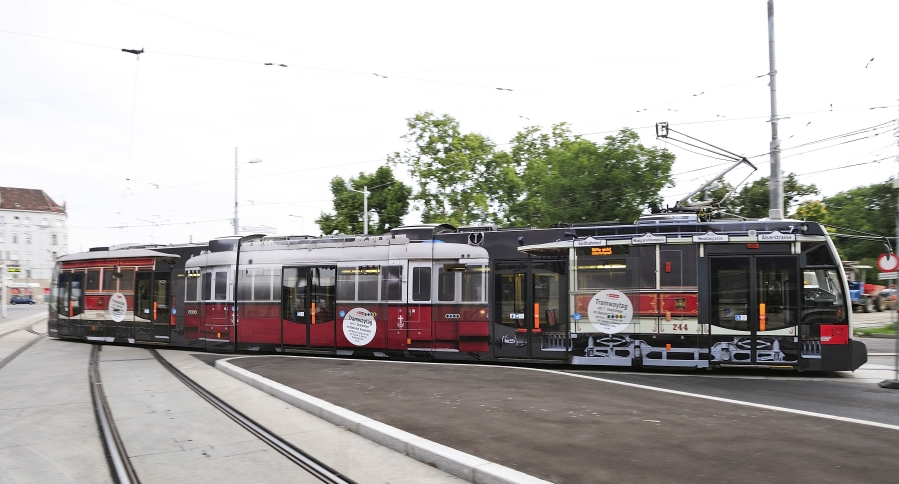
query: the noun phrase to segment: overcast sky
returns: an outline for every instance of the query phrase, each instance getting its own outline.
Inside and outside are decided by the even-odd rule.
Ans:
[[[455,116],[464,132],[480,132],[503,149],[513,135],[526,126],[570,122],[573,131],[595,141],[626,126],[637,130],[645,144],[656,145],[654,123],[667,120],[674,129],[750,158],[760,168],[748,180],[770,175],[767,7],[765,0],[701,1],[368,1],[0,0],[0,186],[41,189],[67,208],[70,252],[124,242],[183,243],[232,234],[235,148],[238,147],[240,226],[273,228],[278,234],[320,233],[313,219],[331,208],[330,179],[374,172],[391,152],[404,150],[405,119],[425,110]],[[831,195],[850,188],[886,181],[899,171],[894,123],[857,135],[804,146],[800,145],[891,122],[899,116],[896,36],[899,2],[889,0],[842,2],[777,0],[775,7],[778,103],[783,170]],[[721,162],[672,147],[676,187],[663,192],[670,204],[722,170]],[[750,171],[741,167],[727,177],[732,184],[741,183]],[[139,58],[120,49],[145,49]]]

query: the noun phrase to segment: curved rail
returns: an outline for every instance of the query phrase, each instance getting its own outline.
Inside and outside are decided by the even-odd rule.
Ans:
[[[128,458],[122,441],[116,428],[102,385],[100,377],[98,361],[99,345],[93,345],[89,362],[90,385],[97,422],[103,438],[103,444],[106,449],[108,460],[113,470],[112,477],[120,484],[135,484],[140,482],[133,467]]]
[[[41,340],[45,335],[37,332],[33,331],[33,326],[39,323],[34,323],[26,330],[32,333],[38,335],[39,337],[31,341],[20,348],[2,360],[0,360],[0,368],[3,367],[32,346]],[[0,338],[1,337],[20,330],[24,328],[17,328],[17,329],[4,333],[0,334]]]
[[[191,389],[230,418],[286,457],[322,481],[331,484],[356,484],[354,481],[277,436],[265,428],[212,394],[185,375],[162,357],[156,350],[150,349],[151,353],[160,363],[164,367]]]

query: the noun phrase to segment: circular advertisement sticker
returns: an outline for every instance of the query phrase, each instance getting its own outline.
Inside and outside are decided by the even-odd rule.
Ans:
[[[630,299],[622,292],[615,290],[603,290],[595,295],[591,300],[588,306],[588,319],[599,331],[609,334],[614,334],[622,331],[627,328],[631,321],[633,316],[633,308]]]
[[[343,332],[348,341],[354,345],[359,346],[363,346],[369,343],[374,339],[376,331],[376,322],[372,313],[363,308],[355,308],[348,311],[343,320]]]
[[[123,294],[116,292],[110,298],[108,308],[109,317],[116,322],[121,322],[124,320],[127,310],[127,300]]]

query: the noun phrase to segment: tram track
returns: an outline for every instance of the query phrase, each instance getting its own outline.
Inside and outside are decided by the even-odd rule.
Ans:
[[[159,363],[189,388],[211,405],[295,464],[299,466],[323,482],[330,484],[357,484],[353,480],[330,467],[278,436],[219,398],[191,379],[162,357],[156,349],[149,350]]]
[[[357,484],[353,480],[337,471],[285,440],[222,400],[186,375],[168,361],[156,349],[147,349],[157,362],[183,384],[216,409],[309,474],[321,481],[330,484]],[[108,401],[100,373],[99,355],[102,345],[94,345],[91,351],[89,366],[90,385],[96,419],[106,453],[112,479],[119,484],[128,484],[141,482],[137,472],[127,453],[126,446],[116,426],[112,410]]]
[[[20,327],[0,334],[1,337],[23,330],[38,336],[39,337],[30,341],[0,361],[0,369],[4,368],[3,367],[37,343],[47,335],[45,334],[34,331],[34,327],[40,322],[36,322],[31,324],[28,328]]]

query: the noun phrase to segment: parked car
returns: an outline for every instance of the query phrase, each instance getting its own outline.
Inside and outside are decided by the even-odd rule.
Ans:
[[[35,302],[30,296],[16,295],[12,295],[10,301],[10,303],[14,305],[17,304],[35,304]]]
[[[889,288],[881,291],[878,295],[878,299],[877,303],[879,308],[882,310],[889,310],[897,308],[897,298],[896,289]]]

